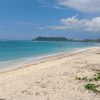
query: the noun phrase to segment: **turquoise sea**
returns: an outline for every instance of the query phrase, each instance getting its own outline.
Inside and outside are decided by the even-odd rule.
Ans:
[[[37,59],[37,58],[46,56],[59,53],[69,51],[71,51],[75,49],[87,47],[92,47],[100,44],[92,43],[88,43],[72,42],[54,42],[56,41],[52,42],[45,42],[41,41],[43,42],[33,41],[0,41],[0,68],[7,67],[7,66],[11,66],[12,63],[16,65],[19,61],[22,62],[20,61],[25,61],[27,59],[32,58],[31,60],[33,61],[32,59]]]

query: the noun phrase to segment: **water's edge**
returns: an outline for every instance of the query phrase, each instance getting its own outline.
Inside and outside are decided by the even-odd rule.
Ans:
[[[87,47],[74,49],[70,51],[67,51],[53,54],[49,55],[44,55],[46,56],[39,57],[35,59],[29,59],[31,58],[25,59],[24,58],[24,62],[22,61],[19,62],[21,63],[17,62],[19,63],[16,67],[16,63],[17,63],[16,61],[15,65],[6,67],[7,68],[0,69],[0,73],[3,73],[16,70],[28,67],[32,65],[36,65],[41,63],[51,61],[57,59],[63,58],[64,57],[73,55],[79,53],[81,53],[88,50],[95,48],[100,48],[100,46],[94,46],[92,47]]]

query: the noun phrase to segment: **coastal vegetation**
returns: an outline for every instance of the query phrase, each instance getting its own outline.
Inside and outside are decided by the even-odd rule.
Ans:
[[[90,83],[88,84],[87,85],[86,83],[85,88],[94,92],[97,92],[97,89],[96,89],[98,86],[94,84]]]
[[[79,77],[75,77],[75,79],[81,81],[85,81],[86,82],[84,86],[85,89],[92,91],[96,93],[100,93],[99,87],[100,89],[100,84],[96,84],[98,80],[99,82],[100,80],[100,73],[96,73],[98,74],[95,74],[93,78],[83,77],[84,78]]]
[[[37,38],[31,40],[35,41],[61,41],[74,42],[91,42],[100,43],[100,39],[85,39],[81,40],[75,39],[69,39],[65,37],[44,37],[38,36],[40,37],[35,37]]]

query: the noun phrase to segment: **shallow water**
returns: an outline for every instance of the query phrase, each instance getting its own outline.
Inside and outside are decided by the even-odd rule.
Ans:
[[[49,55],[61,52],[70,51],[78,48],[91,47],[98,45],[100,44],[92,43],[88,43],[72,42],[51,42],[47,41],[49,42],[45,42],[29,41],[0,41],[0,66],[1,68],[9,66],[15,66],[17,63],[26,62],[26,60],[27,58],[31,60],[35,59],[40,57]]]

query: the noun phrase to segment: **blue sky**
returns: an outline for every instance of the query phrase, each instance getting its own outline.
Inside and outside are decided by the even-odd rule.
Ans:
[[[100,38],[100,1],[98,0],[74,0],[76,1],[70,0],[0,0],[0,39],[29,39],[33,38],[37,36],[65,36],[69,38]]]

